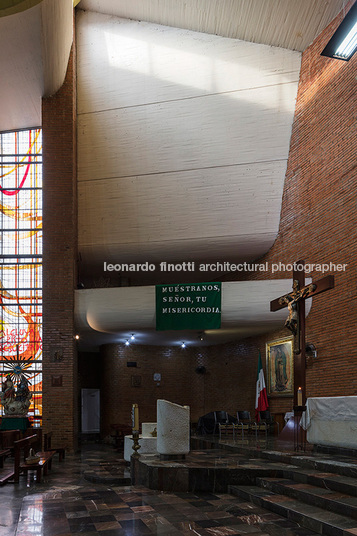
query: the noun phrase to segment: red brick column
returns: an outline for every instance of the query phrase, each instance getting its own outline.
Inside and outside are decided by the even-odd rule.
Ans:
[[[76,448],[78,431],[78,401],[77,356],[74,337],[74,290],[76,284],[77,232],[76,159],[76,95],[75,56],[72,50],[64,84],[54,96],[44,98],[42,103],[43,129],[43,224],[44,232],[43,255],[43,428],[54,432],[53,444],[66,445],[70,449]]]

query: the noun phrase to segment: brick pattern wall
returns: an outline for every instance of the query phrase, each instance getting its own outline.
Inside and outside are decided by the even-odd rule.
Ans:
[[[78,425],[78,398],[77,363],[73,314],[74,306],[74,290],[76,283],[77,227],[76,205],[76,123],[75,58],[72,50],[64,86],[53,96],[43,99],[42,107],[43,125],[43,216],[44,220],[43,295],[43,429],[53,431],[53,445],[66,445],[70,450],[76,448]]]
[[[333,60],[319,55],[342,19],[338,17],[303,54],[301,73],[284,190],[279,233],[275,244],[261,262],[288,264],[303,258],[309,264],[333,263],[347,264],[347,270],[339,272],[328,271],[324,274],[313,269],[309,275],[315,281],[324,275],[335,274],[335,288],[314,298],[311,311],[306,322],[306,340],[315,344],[319,358],[307,364],[307,396],[357,395],[357,327],[354,321],[357,312],[356,287],[357,280],[356,269],[357,245],[356,236],[356,162],[355,153],[356,139],[355,118],[357,54],[348,62]],[[255,364],[257,346],[263,350],[267,341],[274,340],[290,333],[285,329],[278,333],[272,333],[258,339],[245,341],[245,351]],[[292,399],[275,398],[270,400],[271,410],[279,412],[291,409]],[[280,271],[274,274],[264,273],[248,274],[248,278],[276,278],[291,277],[291,272]]]
[[[131,425],[131,404],[138,403],[140,412],[140,422],[156,422],[156,399],[165,399],[178,404],[187,405],[192,407],[191,420],[197,420],[204,412],[204,389],[205,375],[197,374],[195,370],[198,364],[203,364],[200,349],[190,348],[178,348],[154,346],[145,346],[133,344],[127,347],[123,344],[111,344],[101,347],[102,382],[101,397],[101,430],[104,437],[110,433],[110,424],[124,424]],[[140,377],[141,383],[139,387],[132,386],[132,378]],[[153,379],[154,373],[161,373],[161,380],[159,385]],[[137,367],[128,367],[126,362],[137,362]]]

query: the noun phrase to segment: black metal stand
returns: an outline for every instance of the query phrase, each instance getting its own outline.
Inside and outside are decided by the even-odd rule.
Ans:
[[[305,431],[300,427],[300,422],[302,415],[306,410],[306,406],[293,406],[294,414],[294,450],[301,450],[305,451],[306,447],[305,435]]]

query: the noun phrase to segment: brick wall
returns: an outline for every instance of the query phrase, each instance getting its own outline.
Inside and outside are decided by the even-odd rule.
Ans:
[[[73,314],[74,304],[74,290],[76,282],[77,227],[76,206],[76,124],[74,54],[72,50],[65,83],[56,95],[43,99],[42,107],[43,125],[43,221],[44,233],[43,278],[43,430],[53,430],[53,444],[65,444],[70,449],[76,448],[76,438],[78,427],[78,410],[77,363]]]
[[[354,321],[357,312],[356,287],[357,280],[356,271],[357,241],[356,222],[356,159],[355,155],[356,139],[355,117],[356,99],[356,72],[357,54],[348,62],[321,57],[320,53],[342,19],[338,18],[327,28],[303,54],[301,73],[284,190],[279,233],[275,244],[261,262],[288,264],[303,258],[306,263],[335,263],[348,264],[346,271],[339,272],[329,271],[323,275],[335,274],[335,288],[313,299],[312,308],[306,322],[306,340],[315,344],[319,357],[307,364],[307,396],[357,395],[357,327]],[[285,330],[277,333],[271,333],[257,339],[245,341],[244,350],[256,369],[257,347],[261,348],[263,354],[266,342],[287,335],[289,331]],[[270,400],[272,411],[285,411],[292,406],[292,399],[275,398]],[[249,278],[274,278],[291,277],[291,273],[281,271],[274,274],[268,273],[247,274]],[[322,273],[314,270],[308,275],[317,280],[322,277]]]
[[[131,408],[133,403],[138,403],[140,411],[140,422],[156,422],[156,399],[165,399],[178,404],[190,405],[192,409],[191,419],[195,420],[204,413],[204,386],[205,376],[195,373],[197,365],[202,363],[200,356],[201,350],[193,348],[178,348],[155,346],[145,346],[133,344],[127,347],[123,344],[111,344],[101,347],[102,382],[101,397],[101,413],[102,417],[101,430],[104,437],[110,433],[110,424],[131,424]],[[140,377],[141,385],[137,387],[132,386],[132,378]],[[153,379],[154,373],[161,373],[160,386]],[[137,362],[137,367],[127,367],[127,362]]]

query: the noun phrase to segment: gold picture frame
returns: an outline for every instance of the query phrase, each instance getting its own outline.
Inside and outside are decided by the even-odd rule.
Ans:
[[[266,343],[267,381],[267,395],[273,397],[293,396],[294,384],[294,376],[293,347],[293,336]]]

